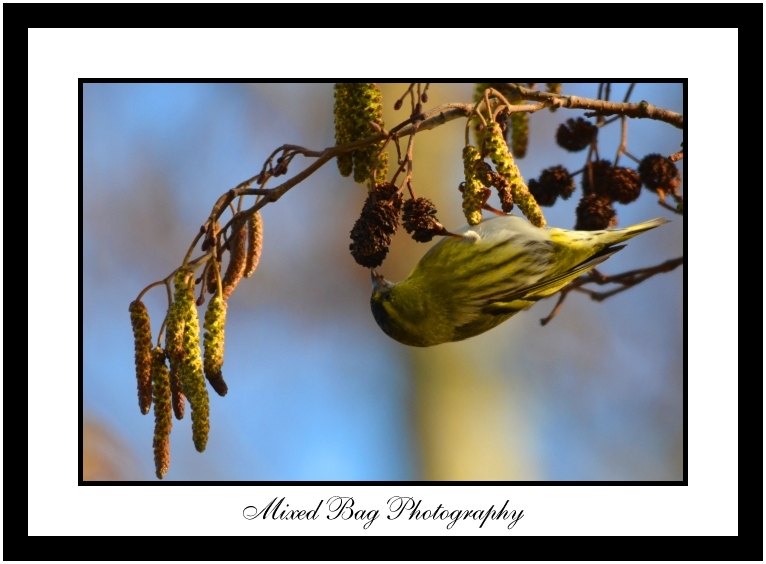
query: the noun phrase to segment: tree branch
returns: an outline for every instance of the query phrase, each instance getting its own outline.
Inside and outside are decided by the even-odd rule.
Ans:
[[[470,117],[475,107],[474,103],[447,103],[421,114],[413,115],[388,131],[382,131],[348,144],[327,147],[321,150],[312,150],[297,145],[285,144],[278,147],[266,159],[259,173],[243,181],[219,197],[213,206],[206,222],[201,227],[188,248],[182,264],[197,265],[211,255],[207,253],[192,259],[192,253],[210,225],[216,222],[237,198],[244,196],[258,196],[257,201],[250,207],[236,213],[219,231],[223,237],[236,221],[238,226],[266,205],[277,201],[292,188],[305,180],[326,163],[336,157],[374,143],[393,140],[436,128],[458,118]],[[683,128],[683,116],[654,106],[645,102],[634,104],[611,102],[603,100],[561,95],[533,90],[517,84],[508,83],[508,89],[517,93],[521,98],[540,102],[532,104],[514,104],[506,107],[510,113],[519,112],[533,113],[548,107],[563,107],[595,110],[598,115],[611,115],[657,119]],[[273,177],[285,174],[293,158],[298,155],[316,159],[295,175],[275,187],[265,188],[266,183]],[[562,292],[561,296],[589,282],[599,282],[592,279],[585,281],[577,280]],[[174,273],[170,273],[169,277],[151,284],[141,291],[141,295],[149,289],[168,280]],[[550,321],[565,300],[562,296],[554,311],[544,323]]]
[[[684,125],[684,118],[681,114],[657,107],[645,101],[635,103],[617,102],[544,92],[530,89],[514,83],[508,83],[507,87],[523,98],[543,102],[547,106],[556,108],[560,107],[593,110],[588,116],[601,115],[617,115],[635,118],[647,118],[662,121],[682,129]]]
[[[677,257],[654,266],[636,269],[613,275],[603,275],[595,269],[577,279],[560,292],[557,302],[549,315],[539,321],[545,327],[559,312],[568,294],[574,290],[589,295],[592,300],[601,302],[634,286],[658,274],[672,271],[679,266],[684,263],[684,257]],[[593,283],[599,285],[618,284],[618,287],[608,291],[597,291],[591,288],[586,288],[585,285]]]

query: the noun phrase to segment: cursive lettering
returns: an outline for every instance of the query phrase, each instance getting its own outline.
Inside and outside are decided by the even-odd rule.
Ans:
[[[508,529],[512,529],[524,515],[523,510],[508,509],[509,500],[506,500],[498,511],[493,503],[488,509],[460,509],[448,510],[440,503],[435,509],[421,508],[422,500],[416,500],[412,497],[404,496],[392,496],[388,501],[389,514],[386,519],[395,520],[407,514],[407,520],[442,520],[449,521],[446,527],[450,529],[460,520],[469,520],[480,521],[479,528],[483,527],[487,520],[509,520]]]

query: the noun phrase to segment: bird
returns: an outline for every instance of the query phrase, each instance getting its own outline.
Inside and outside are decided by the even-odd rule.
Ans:
[[[467,225],[446,236],[426,252],[406,279],[396,283],[388,281],[376,269],[371,270],[372,285],[371,306],[374,319],[385,334],[404,345],[426,347],[470,338],[490,330],[519,312],[533,306],[538,300],[552,296],[623,248],[626,240],[668,222],[661,217],[620,229],[585,231],[536,227],[524,219],[514,215],[504,215],[482,221],[477,225]]]

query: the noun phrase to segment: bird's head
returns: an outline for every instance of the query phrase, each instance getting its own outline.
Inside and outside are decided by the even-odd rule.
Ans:
[[[374,318],[381,329],[392,338],[404,344],[415,346],[427,346],[418,327],[418,322],[425,317],[418,304],[413,299],[412,292],[408,292],[409,285],[403,283],[399,284],[390,282],[373,269],[371,275],[372,284],[371,307]]]
[[[391,326],[391,317],[393,305],[391,302],[391,292],[395,284],[385,279],[382,275],[372,268],[371,273],[372,290],[371,301],[371,307],[374,318],[380,327],[388,334],[390,334],[387,328]]]

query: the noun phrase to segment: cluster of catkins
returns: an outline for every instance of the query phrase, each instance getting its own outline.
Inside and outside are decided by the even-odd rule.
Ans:
[[[216,225],[211,225],[202,244],[203,250],[212,250],[202,276],[195,279],[194,268],[188,265],[178,268],[173,278],[173,298],[168,308],[164,325],[164,348],[158,343],[153,347],[150,317],[145,304],[139,299],[132,302],[129,308],[133,332],[139,408],[145,415],[154,404],[155,426],[153,444],[156,476],[161,479],[167,473],[170,461],[170,434],[172,427],[172,412],[179,421],[184,417],[186,399],[191,406],[192,434],[195,447],[200,453],[205,450],[209,432],[209,399],[205,378],[219,395],[224,396],[229,391],[222,374],[227,301],[243,277],[249,277],[255,272],[261,255],[263,229],[260,214],[256,213],[244,221],[233,220],[233,233],[227,242],[223,241]],[[197,308],[205,302],[201,292],[199,299],[195,300],[195,288],[198,284],[212,294],[204,316],[202,341],[204,353],[201,348],[199,320]],[[225,273],[221,274],[221,256],[225,247],[229,252],[229,261]]]
[[[534,226],[543,227],[547,224],[543,214],[524,180],[504,137],[501,127],[497,122],[492,121],[478,129],[479,148],[469,144],[463,149],[464,181],[461,185],[464,214],[469,225],[475,225],[481,222],[483,209],[491,192],[490,187],[496,188],[503,213],[510,213],[515,203]],[[484,159],[485,157],[490,159],[495,166],[495,171]]]

